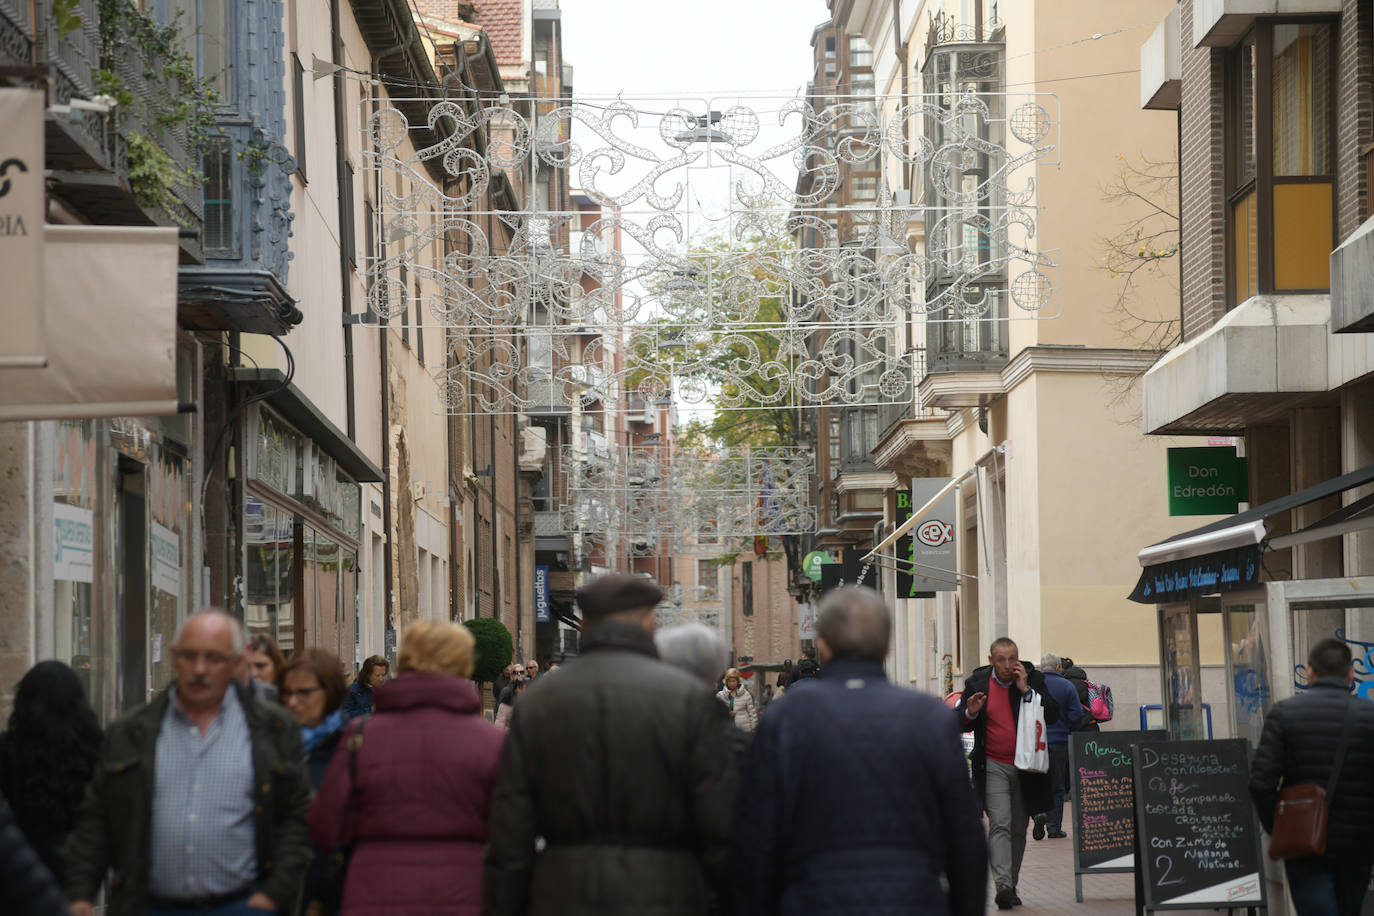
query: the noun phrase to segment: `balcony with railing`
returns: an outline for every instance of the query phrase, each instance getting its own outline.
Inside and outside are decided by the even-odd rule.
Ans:
[[[198,86],[181,77],[195,66],[174,44],[175,31],[147,20],[132,3],[120,2],[36,0],[33,7],[33,60],[47,71],[51,89],[46,132],[46,163],[54,192],[65,204],[96,225],[175,225],[194,230],[182,243],[183,261],[202,258],[198,235],[202,222],[199,152],[191,132],[203,99]],[[19,0],[0,0],[0,34],[27,20],[27,4]]]
[[[921,399],[915,386],[911,385],[891,404],[884,406],[880,419],[881,434],[871,452],[873,465],[881,469],[895,471],[900,478],[943,475],[941,460],[947,464],[950,446],[948,428],[944,411],[930,407]],[[926,348],[917,348],[911,354],[913,379],[924,379],[927,374]]]

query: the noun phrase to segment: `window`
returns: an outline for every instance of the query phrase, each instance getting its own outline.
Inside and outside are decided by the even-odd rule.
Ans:
[[[849,67],[872,67],[873,59],[873,52],[865,38],[859,35],[851,35],[849,39]]]
[[[1334,41],[1329,23],[1261,23],[1229,56],[1227,86],[1228,303],[1233,307],[1262,292],[1323,291],[1329,288],[1329,257],[1333,243]]]
[[[718,585],[719,569],[714,560],[700,559],[697,562],[697,599],[701,601],[714,601],[719,599],[719,589]]]
[[[857,201],[875,201],[878,197],[878,177],[871,175],[854,177],[851,181],[851,195]]]
[[[393,311],[399,315],[402,334],[403,344],[409,349],[410,343],[410,320],[409,309],[406,302],[391,303]],[[399,289],[403,300],[407,297],[408,291],[408,266],[403,262],[399,269]]]
[[[202,78],[209,81],[217,92],[219,104],[230,104],[232,100],[232,82],[229,78],[229,70],[232,59],[232,33],[231,0],[201,0],[200,45],[199,71]],[[193,32],[196,21],[192,5],[189,19],[183,17],[179,27],[185,32]]]
[[[351,265],[356,269],[357,265],[357,259],[354,211],[354,170],[351,163],[346,163],[340,190],[342,197],[340,237],[340,243]]]
[[[306,183],[306,129],[304,104],[304,68],[298,56],[292,52],[293,96],[292,100],[294,123],[294,155],[296,162],[296,175],[301,179],[302,183]]]
[[[754,613],[754,595],[753,562],[743,562],[741,566],[741,580],[742,590],[741,607],[743,616],[752,617]]]
[[[207,256],[216,257],[236,257],[233,203],[233,174],[230,141],[228,137],[218,137],[207,140],[203,161],[205,180],[203,188],[204,202],[203,242]]]
[[[839,476],[841,463],[841,422],[838,412],[831,412],[829,419],[829,462],[830,476],[832,480]]]
[[[421,366],[425,366],[424,333],[424,322],[422,312],[422,296],[418,278],[414,284],[414,316],[417,358]]]

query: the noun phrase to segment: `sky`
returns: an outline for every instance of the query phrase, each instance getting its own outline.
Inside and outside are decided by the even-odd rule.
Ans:
[[[814,65],[810,39],[815,26],[829,18],[825,0],[697,0],[691,3],[666,3],[655,0],[560,0],[564,61],[574,66],[573,98],[602,101],[624,94],[626,103],[646,112],[681,107],[698,114],[742,104],[759,112],[759,137],[740,152],[754,155],[797,134],[799,120],[794,118],[785,126],[777,124],[777,109],[790,98],[801,98]],[[731,214],[731,189],[740,172],[708,152],[702,163],[712,167],[689,169],[684,204],[678,208],[692,237],[729,232],[735,214]],[[672,153],[652,135],[657,128],[644,119],[638,132],[618,123],[616,134],[655,149],[663,159]],[[770,161],[767,167],[790,190],[797,174],[789,154]],[[712,411],[710,407],[691,407],[679,402],[680,419],[705,419]],[[573,139],[585,147],[604,145],[580,124],[573,128]],[[661,182],[658,190],[666,192],[683,177],[681,169]],[[639,245],[626,238],[625,254],[633,260]],[[638,214],[625,214],[634,221],[647,219],[641,201]],[[625,173],[643,173],[632,164]]]
[[[565,60],[575,65],[574,93],[600,95],[690,92],[697,95],[780,90],[789,94],[803,87],[811,71],[810,36],[815,26],[829,18],[825,0],[696,0],[690,3],[666,3],[653,0],[561,0]]]
[[[812,70],[811,35],[816,25],[829,18],[825,0],[697,0],[691,3],[661,3],[654,0],[561,0],[564,60],[574,66],[574,98],[603,101],[623,93],[628,104],[645,111],[663,111],[677,106],[699,114],[740,104],[754,109],[760,117],[759,137],[743,151],[756,154],[797,133],[798,118],[779,126],[776,112],[788,99],[801,97]],[[730,203],[731,170],[712,155],[710,170],[694,169],[688,177],[692,188],[685,205],[692,211],[693,235],[702,229],[723,228]],[[769,162],[771,170],[790,190],[796,179],[790,155]],[[653,148],[657,143],[636,132],[635,140]],[[584,144],[599,145],[582,131]],[[622,124],[616,133],[627,136],[632,133]],[[641,128],[656,129],[642,121]]]

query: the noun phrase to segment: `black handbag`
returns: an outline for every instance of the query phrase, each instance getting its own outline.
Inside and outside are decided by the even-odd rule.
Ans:
[[[313,900],[322,914],[337,914],[341,908],[345,880],[354,845],[354,840],[349,829],[351,817],[354,811],[357,785],[357,759],[363,740],[363,730],[367,721],[366,717],[360,721],[357,731],[348,738],[347,749],[349,756],[349,790],[346,807],[341,822],[338,842],[335,849],[323,861]]]

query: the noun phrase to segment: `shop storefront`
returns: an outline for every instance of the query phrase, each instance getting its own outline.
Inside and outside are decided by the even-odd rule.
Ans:
[[[247,424],[246,483],[243,492],[243,584],[240,600],[248,632],[269,634],[287,654],[300,647],[317,647],[335,654],[347,664],[359,663],[361,491],[357,478],[346,469],[348,464],[360,465],[366,474],[369,463],[354,450],[341,462],[335,455],[339,441],[320,442],[263,404],[251,409]]]
[[[1259,743],[1266,713],[1274,703],[1307,689],[1306,658],[1316,641],[1332,636],[1348,644],[1354,657],[1355,693],[1374,703],[1374,575],[1266,581],[1266,557],[1277,551],[1317,543],[1374,527],[1374,495],[1361,497],[1303,529],[1271,537],[1265,520],[1278,521],[1296,509],[1336,497],[1374,481],[1374,466],[1369,466],[1141,550],[1142,574],[1130,599],[1157,605],[1165,727],[1176,740],[1207,738],[1206,705],[1229,716],[1230,735]],[[1219,616],[1226,672],[1224,696],[1207,696],[1202,689],[1200,624],[1214,630]],[[1284,901],[1282,870],[1270,865],[1271,901]],[[1371,893],[1364,912],[1374,914],[1374,897]],[[1286,912],[1281,902],[1270,912]]]
[[[194,527],[196,496],[192,456],[196,423],[191,415],[158,418],[56,421],[43,424],[38,440],[44,466],[50,469],[51,494],[44,526],[51,534],[51,588],[50,625],[38,627],[39,654],[70,664],[86,684],[95,709],[104,721],[141,703],[173,678],[169,646],[181,621],[197,605],[199,532]]]

